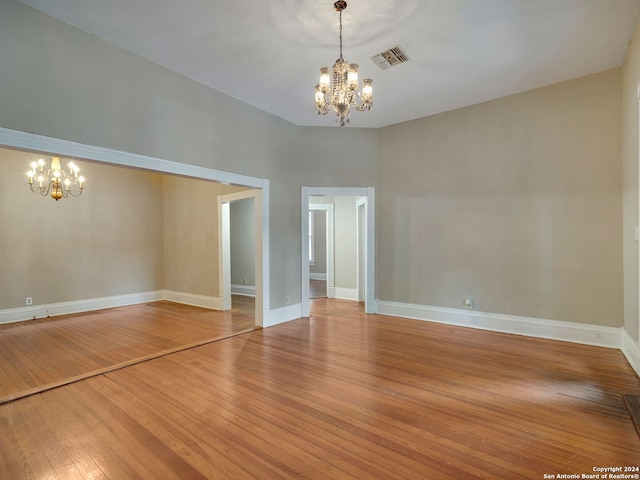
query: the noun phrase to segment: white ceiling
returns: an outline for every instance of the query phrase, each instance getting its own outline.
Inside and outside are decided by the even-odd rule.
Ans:
[[[373,77],[374,109],[370,112],[352,112],[350,126],[380,127],[441,112],[617,67],[623,63],[640,9],[640,0],[348,0],[349,6],[343,13],[344,59],[360,65],[360,78]],[[319,66],[331,66],[339,56],[338,15],[331,0],[24,0],[20,1],[140,56],[296,124],[334,126],[334,115],[316,116],[313,106],[313,90],[319,76]],[[410,62],[382,71],[368,58],[398,44],[407,52]]]

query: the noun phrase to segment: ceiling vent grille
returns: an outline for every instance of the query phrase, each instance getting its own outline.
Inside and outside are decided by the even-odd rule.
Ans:
[[[397,45],[385,51],[371,57],[371,59],[381,70],[385,70],[389,68],[400,64],[408,61],[409,57],[403,49],[403,48]]]

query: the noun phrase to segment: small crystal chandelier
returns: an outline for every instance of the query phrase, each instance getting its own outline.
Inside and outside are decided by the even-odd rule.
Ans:
[[[45,171],[45,161],[42,159],[31,163],[31,169],[27,174],[29,178],[29,184],[32,192],[45,196],[50,195],[55,201],[72,196],[76,197],[81,195],[83,191],[85,179],[83,176],[79,176],[79,169],[72,161],[68,165],[68,171],[61,168],[60,162],[59,158],[54,156],[51,162],[50,168]]]
[[[329,67],[322,67],[319,84],[315,86],[315,107],[318,115],[325,115],[332,110],[336,112],[336,124],[343,126],[350,121],[349,116],[351,107],[358,111],[372,110],[372,79],[363,79],[362,93],[358,92],[361,102],[359,106],[356,100],[356,92],[358,88],[358,65],[349,63],[343,59],[342,46],[342,11],[347,8],[347,1],[340,0],[334,3],[335,9],[339,12],[340,26],[340,56],[333,66],[333,72],[330,77]]]

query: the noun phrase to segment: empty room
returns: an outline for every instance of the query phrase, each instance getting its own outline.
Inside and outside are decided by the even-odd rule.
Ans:
[[[0,479],[487,479],[640,478],[640,168],[640,0],[298,1],[177,2],[73,0],[0,0]]]

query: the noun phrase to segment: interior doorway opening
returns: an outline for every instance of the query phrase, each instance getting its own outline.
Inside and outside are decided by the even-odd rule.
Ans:
[[[263,286],[261,279],[263,256],[261,239],[262,235],[261,221],[262,197],[262,191],[258,189],[252,189],[218,197],[219,239],[220,279],[222,307],[225,311],[233,308],[232,294],[244,297],[254,297],[256,323],[258,327],[258,319],[262,320]],[[240,207],[233,218],[240,223],[238,230],[244,231],[244,235],[236,231],[232,231],[232,205]],[[232,247],[242,251],[239,255],[232,255]],[[234,247],[232,245],[232,238],[235,238]]]
[[[247,187],[255,193],[256,241],[256,293],[255,326],[262,327],[264,312],[269,312],[270,287],[269,282],[269,180],[182,163],[89,145],[39,135],[16,131],[0,127],[0,147],[32,152],[36,152],[100,164],[126,167],[182,177],[216,182],[227,185],[234,185]],[[74,310],[68,311],[69,301],[45,306],[50,310],[59,306],[66,309],[55,314],[63,314],[87,311],[94,302],[90,299],[83,303],[73,302]],[[129,300],[130,294],[122,300],[117,296],[118,305],[111,302],[103,308],[137,303]],[[12,317],[8,321],[20,320]]]
[[[375,270],[374,266],[375,252],[375,191],[373,187],[360,188],[326,187],[302,187],[302,230],[302,316],[309,316],[312,291],[311,280],[326,276],[326,297],[331,298],[339,298],[363,302],[367,313],[375,313],[377,309],[375,293]],[[313,257],[312,244],[318,239],[312,219],[319,219],[318,212],[325,211],[326,225],[326,272],[319,272]]]

